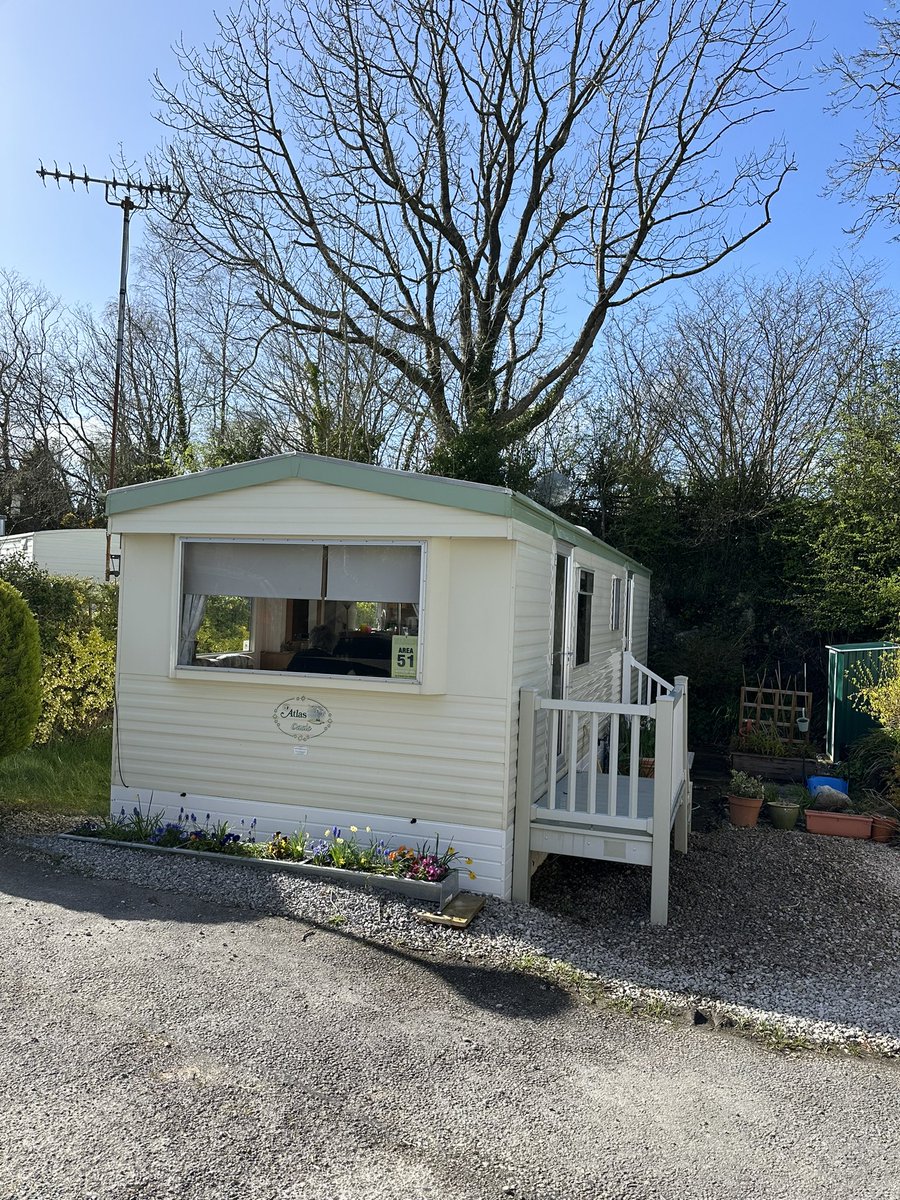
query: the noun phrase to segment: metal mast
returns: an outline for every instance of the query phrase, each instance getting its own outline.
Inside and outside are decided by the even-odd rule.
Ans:
[[[106,204],[122,208],[123,218],[117,324],[116,352],[113,391],[108,487],[111,491],[116,485],[116,456],[123,356],[129,255],[129,229],[132,213],[148,208],[153,198],[180,199],[179,211],[189,197],[189,193],[172,185],[168,178],[147,183],[127,177],[122,179],[90,177],[85,167],[82,174],[75,173],[70,162],[68,172],[62,171],[54,161],[54,170],[46,169],[42,162],[36,172],[46,187],[47,179],[54,180],[59,188],[63,181],[69,182],[74,192],[76,183],[82,184],[88,192],[91,184],[103,186]],[[110,549],[110,536],[107,531],[105,576],[108,581],[113,574]]]

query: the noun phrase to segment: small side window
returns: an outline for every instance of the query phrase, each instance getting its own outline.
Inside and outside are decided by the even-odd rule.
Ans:
[[[612,577],[611,596],[610,625],[611,631],[617,631],[621,629],[622,585],[622,581],[620,577]]]
[[[580,568],[579,573],[579,587],[577,599],[575,666],[582,665],[590,661],[591,624],[592,618],[592,604],[594,584],[594,573]]]

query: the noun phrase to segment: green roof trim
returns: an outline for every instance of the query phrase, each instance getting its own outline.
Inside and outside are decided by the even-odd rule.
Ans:
[[[878,650],[889,650],[900,649],[900,644],[894,642],[882,641],[867,642],[844,644],[827,645],[826,649],[830,651],[841,652],[854,652]]]
[[[648,568],[527,497],[510,489],[300,453],[290,453],[111,490],[107,495],[106,512],[109,516],[290,479],[298,479],[463,510],[520,521],[587,551],[602,553],[605,557],[649,577]]]

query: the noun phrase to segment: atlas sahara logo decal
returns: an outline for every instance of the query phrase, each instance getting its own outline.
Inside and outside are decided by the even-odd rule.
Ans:
[[[279,703],[275,708],[273,718],[276,727],[287,736],[302,742],[305,742],[326,732],[332,725],[333,717],[329,710],[321,703],[303,694]]]

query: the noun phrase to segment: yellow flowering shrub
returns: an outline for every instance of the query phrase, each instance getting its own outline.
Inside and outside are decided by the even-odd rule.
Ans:
[[[34,739],[38,745],[55,738],[89,733],[96,728],[108,723],[112,719],[115,669],[115,643],[107,638],[94,626],[84,631],[74,631],[60,635],[55,651],[45,657],[42,679],[43,709]]]

